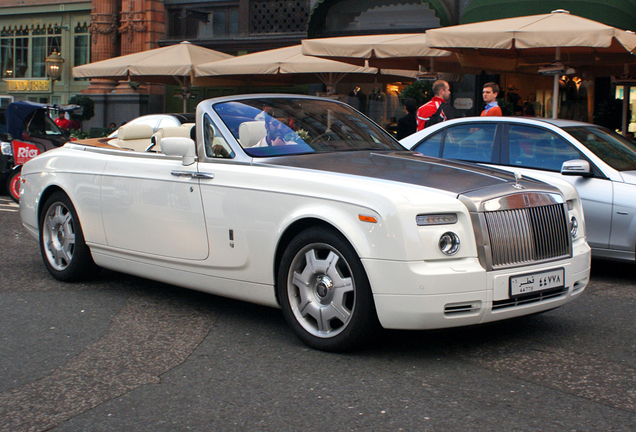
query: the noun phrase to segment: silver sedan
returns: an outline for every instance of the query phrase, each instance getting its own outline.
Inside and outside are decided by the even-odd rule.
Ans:
[[[554,178],[564,179],[576,187],[583,201],[587,231],[587,239],[594,257],[631,261],[635,261],[636,228],[636,144],[613,132],[600,126],[575,121],[516,117],[469,117],[443,122],[400,140],[404,146],[425,155],[485,164],[550,181]]]

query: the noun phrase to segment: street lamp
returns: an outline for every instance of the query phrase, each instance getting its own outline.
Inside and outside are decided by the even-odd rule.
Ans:
[[[52,54],[46,58],[45,63],[46,70],[47,74],[53,81],[57,80],[61,77],[63,66],[65,60],[61,56],[55,49]]]

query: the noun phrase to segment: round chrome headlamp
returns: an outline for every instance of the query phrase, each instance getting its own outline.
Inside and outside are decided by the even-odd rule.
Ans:
[[[571,217],[570,226],[570,230],[572,238],[576,238],[578,233],[578,222],[575,216],[573,216]]]
[[[459,238],[456,233],[450,232],[445,232],[440,238],[439,243],[439,247],[442,253],[446,255],[451,256],[457,253],[460,246],[460,242]]]

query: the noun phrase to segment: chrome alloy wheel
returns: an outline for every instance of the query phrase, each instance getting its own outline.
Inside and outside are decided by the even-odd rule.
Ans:
[[[339,251],[327,244],[321,243],[312,243],[299,250],[292,260],[288,275],[287,292],[291,309],[298,323],[311,335],[321,338],[333,337],[346,329],[351,319],[355,302],[355,281],[348,263]]]
[[[75,250],[75,234],[74,223],[72,215],[68,208],[62,202],[56,202],[48,208],[44,219],[42,236],[46,258],[49,263],[55,270],[62,271],[66,269],[72,261]]]

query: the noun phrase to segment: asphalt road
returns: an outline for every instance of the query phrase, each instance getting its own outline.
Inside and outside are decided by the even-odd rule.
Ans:
[[[372,348],[353,354],[330,354],[308,349],[298,341],[284,322],[279,310],[247,304],[104,270],[91,283],[65,284],[50,278],[42,263],[37,243],[21,227],[16,206],[0,195],[0,431],[418,431],[635,431],[636,423],[636,266],[594,261],[592,281],[581,299],[549,313],[486,326],[431,332],[384,332]]]

